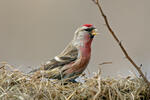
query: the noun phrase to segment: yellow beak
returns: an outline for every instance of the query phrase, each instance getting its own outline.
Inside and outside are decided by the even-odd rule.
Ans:
[[[96,32],[92,32],[92,35],[96,36],[94,35],[98,34]]]
[[[92,32],[93,37],[94,36],[98,34],[97,31],[97,29],[94,29]]]

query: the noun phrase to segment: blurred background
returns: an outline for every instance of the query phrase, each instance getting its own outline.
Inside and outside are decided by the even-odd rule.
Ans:
[[[68,43],[72,40],[74,33],[77,28],[83,24],[94,24],[98,29],[100,34],[96,36],[93,42],[92,47],[92,57],[88,67],[91,76],[93,72],[97,72],[100,63],[107,62],[112,62],[112,64],[102,65],[102,74],[105,78],[107,76],[116,77],[121,76],[125,76],[132,73],[136,73],[133,67],[129,62],[124,56],[118,45],[114,40],[110,34],[97,8],[91,0],[27,0],[0,0],[0,62],[5,61],[14,66],[23,72],[27,72],[31,70],[31,68],[37,68],[40,64],[49,60],[62,51]],[[138,65],[143,65],[142,70],[148,74],[150,79],[150,38],[150,32],[149,28],[150,24],[150,5],[149,7],[150,1],[148,0],[101,0],[102,6],[104,11],[107,16],[112,27],[116,34],[122,42],[129,54]],[[89,74],[88,70],[84,71]]]

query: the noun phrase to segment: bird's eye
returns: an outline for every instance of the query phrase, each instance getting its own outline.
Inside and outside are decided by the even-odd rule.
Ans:
[[[90,32],[92,30],[88,28],[89,29],[83,29],[86,31]]]
[[[92,27],[92,28],[83,29],[86,30],[84,31],[90,32],[94,29],[96,29]]]

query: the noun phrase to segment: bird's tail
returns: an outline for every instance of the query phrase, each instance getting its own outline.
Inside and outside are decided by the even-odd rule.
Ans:
[[[34,69],[27,73],[30,74],[36,72],[40,70],[40,68],[36,68],[38,69]]]

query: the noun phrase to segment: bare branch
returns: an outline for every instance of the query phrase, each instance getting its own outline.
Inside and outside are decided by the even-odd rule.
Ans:
[[[104,19],[105,22],[108,29],[115,40],[119,45],[122,51],[131,64],[134,66],[140,75],[149,86],[150,88],[150,83],[146,77],[143,73],[141,69],[131,58],[128,54],[126,50],[119,39],[118,38],[115,34],[110,25],[108,21],[107,17],[104,13],[102,9],[101,4],[99,0],[92,0],[97,6],[101,14]]]
[[[98,0],[92,0],[96,5],[98,2]]]
[[[112,64],[112,62],[102,62],[104,63],[100,63],[99,65],[110,64]]]

